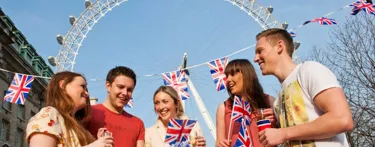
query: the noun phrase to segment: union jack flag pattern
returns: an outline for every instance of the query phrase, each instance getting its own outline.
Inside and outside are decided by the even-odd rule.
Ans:
[[[14,77],[11,84],[6,92],[5,96],[3,100],[6,101],[17,104],[21,104],[23,105],[27,97],[32,85],[33,79],[34,81],[34,76],[21,74],[20,73],[16,73],[14,76]]]
[[[234,122],[242,122],[243,118],[245,121],[246,125],[250,125],[251,121],[250,114],[250,104],[248,102],[241,100],[241,98],[237,96],[235,96],[232,110],[231,121]]]
[[[226,83],[225,85],[226,77],[226,76],[224,72],[226,66],[228,62],[228,57],[224,57],[224,58],[214,60],[207,63],[210,69],[210,73],[211,73],[213,79],[216,86],[216,90],[219,91],[220,91],[226,88]]]
[[[290,32],[291,37],[294,38],[298,35],[293,32]]]
[[[242,122],[241,125],[240,131],[239,133],[236,141],[234,147],[253,147],[252,142],[250,138],[250,136],[245,123]]]
[[[127,107],[131,108],[134,107],[133,97],[132,99],[131,97],[126,106]]]
[[[178,144],[171,145],[168,147],[191,147],[189,143],[189,141],[184,141],[186,142],[182,142]]]
[[[311,22],[319,22],[320,25],[332,25],[337,24],[337,21],[335,19],[331,19],[323,17],[319,17],[321,18],[318,18],[304,22],[303,26],[304,25],[305,25]]]
[[[350,5],[348,6],[353,6],[352,12],[351,15],[355,15],[359,13],[362,10],[369,14],[375,15],[375,5],[371,4],[373,3],[368,3],[364,1],[360,0],[361,1],[357,1]]]
[[[188,91],[185,75],[185,74],[183,70],[176,70],[178,71],[173,71],[168,73],[164,73],[162,74],[163,80],[165,86],[171,86],[177,91],[179,95],[182,100],[185,100],[190,98],[190,94],[189,96]]]
[[[267,128],[271,128],[272,126],[271,125],[271,121],[267,119],[265,119],[257,121],[257,124],[259,132]]]
[[[180,144],[185,142],[188,141],[188,138],[191,131],[196,123],[196,120],[180,120],[171,118],[169,122],[166,134],[165,140],[164,142],[169,144],[172,146],[179,146]]]

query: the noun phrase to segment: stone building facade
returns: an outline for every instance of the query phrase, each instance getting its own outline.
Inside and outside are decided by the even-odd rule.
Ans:
[[[38,55],[34,47],[27,41],[25,36],[19,31],[8,16],[0,9],[0,68],[3,69],[14,72],[35,75],[39,75],[47,77],[51,77],[53,73],[52,69],[48,66],[41,56]],[[25,105],[14,104],[0,100],[1,107],[0,110],[0,147],[27,147],[28,145],[25,141],[25,131],[28,120],[40,110],[44,105],[44,92],[48,83],[48,79],[35,78],[28,97],[25,102]],[[0,71],[0,98],[3,99],[6,91],[8,88],[13,78],[14,73]]]

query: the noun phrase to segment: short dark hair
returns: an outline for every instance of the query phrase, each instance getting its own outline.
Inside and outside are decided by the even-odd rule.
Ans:
[[[277,41],[282,40],[285,44],[287,51],[288,54],[291,58],[292,56],[294,51],[294,47],[293,40],[291,36],[285,29],[276,28],[272,28],[263,31],[258,34],[257,34],[256,38],[257,42],[260,38],[265,37],[271,45],[272,46],[276,45]]]
[[[115,78],[118,76],[122,75],[130,78],[133,79],[134,83],[134,87],[136,84],[136,76],[135,72],[131,69],[125,66],[116,66],[116,67],[111,69],[108,73],[106,79],[107,82],[109,82],[109,84],[112,84]]]

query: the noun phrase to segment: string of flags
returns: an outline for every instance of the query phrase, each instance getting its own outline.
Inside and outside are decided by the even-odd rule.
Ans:
[[[189,96],[188,91],[186,76],[184,70],[178,70],[174,71],[165,73],[162,74],[163,81],[165,86],[172,86],[178,93],[181,99],[182,100],[186,100],[190,98],[190,94]],[[214,81],[214,83],[216,86],[216,90],[219,91],[226,89],[226,83],[225,85],[226,80],[226,76],[224,72],[225,68],[228,63],[228,57],[224,57],[224,58],[217,59],[209,62],[207,62],[209,69],[210,67],[210,72]]]
[[[293,39],[294,38],[298,35],[293,32],[289,32],[289,33]]]
[[[224,58],[214,60],[207,63],[209,68],[210,68],[210,72],[216,86],[216,90],[219,91],[226,89],[226,83],[225,85],[226,80],[226,76],[224,72],[225,68],[228,63],[228,57],[224,57]]]
[[[355,15],[357,14],[362,10],[367,13],[370,14],[375,15],[375,5],[372,4],[372,1],[371,1],[367,0],[369,1],[364,2],[366,1],[357,1],[352,4],[348,5],[353,7],[351,15]]]
[[[40,76],[36,75],[24,74],[23,75],[33,76],[35,78],[49,79],[51,79],[51,77]],[[0,71],[3,71],[9,73],[17,74],[17,72],[14,72],[1,68],[0,67]]]
[[[130,108],[134,107],[134,105],[133,98],[130,98],[130,99],[126,105],[126,107]]]
[[[17,104],[21,104],[24,105],[26,99],[31,88],[33,80],[34,80],[34,76],[17,73],[16,73],[5,95],[3,100],[6,101]]]
[[[312,22],[317,22],[322,25],[337,25],[338,23],[339,22],[332,18],[328,18],[328,16],[333,14],[343,9],[351,6],[353,7],[352,12],[358,12],[354,14],[351,13],[351,15],[355,15],[356,14],[362,10],[369,14],[375,15],[375,4],[374,6],[371,0],[365,0],[367,1],[361,0],[359,0],[347,5],[346,5],[335,11],[331,12],[327,14],[322,17],[320,17],[306,21],[300,25],[296,27],[289,30],[288,31],[293,38],[297,36],[298,35],[294,32],[293,31],[308,24]],[[230,54],[225,56],[225,57],[229,57],[249,49],[255,46],[255,44],[254,43],[253,45],[243,48],[234,52]],[[204,65],[207,62],[203,63],[202,63],[186,67],[185,69],[189,69]],[[150,74],[144,76],[147,77],[159,75],[164,73],[156,73],[154,74]]]
[[[34,78],[38,78],[51,79],[51,77],[47,77],[41,76],[24,74],[13,72],[0,68],[0,71],[11,73],[15,73],[12,83],[8,89],[3,99],[5,101],[17,104],[24,104],[25,100],[26,100],[32,84]],[[375,15],[375,6],[371,0],[358,0],[337,10],[327,14],[322,17],[317,18],[306,21],[301,25],[288,31],[293,38],[298,35],[293,31],[301,27],[311,23],[316,22],[322,25],[337,25],[338,23],[335,19],[326,17],[347,7],[352,7],[351,15],[356,15],[362,11],[370,15]],[[224,71],[225,67],[228,62],[228,57],[239,53],[249,49],[256,45],[251,45],[251,46],[243,48],[232,53],[224,57],[207,62],[190,66],[184,69],[194,68],[206,64],[209,66],[211,75],[213,79],[217,92],[227,88],[225,84],[226,78]],[[144,77],[156,76],[161,74],[165,85],[174,87],[178,92],[182,100],[185,100],[190,98],[188,91],[184,70],[178,70],[176,71],[168,72],[164,73],[154,74],[145,75]],[[128,107],[134,107],[132,98]],[[22,81],[25,77],[26,81]]]
[[[322,17],[318,18],[317,18],[310,20],[304,22],[303,25],[305,25],[311,22],[317,22],[321,25],[330,25],[337,24],[337,21],[334,19],[333,19]]]
[[[165,86],[170,86],[174,88],[175,89],[182,100],[185,100],[190,98],[190,96],[188,93],[187,83],[186,78],[185,72],[182,70],[176,70],[178,71],[174,71],[165,73],[162,74],[163,81]]]
[[[353,7],[350,15],[356,15],[360,12],[363,11],[368,14],[371,15],[375,15],[375,6],[371,0],[358,0],[350,4],[346,5],[335,11],[329,13],[321,17],[306,21],[304,23],[297,27],[288,30],[290,33],[292,37],[296,37],[295,33],[293,32],[292,31],[297,29],[303,26],[312,22],[317,22],[321,25],[337,25],[338,23],[338,21],[332,18],[328,18],[328,16],[333,14],[348,7]]]

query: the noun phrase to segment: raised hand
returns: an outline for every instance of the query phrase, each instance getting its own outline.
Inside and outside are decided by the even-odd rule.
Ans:
[[[104,136],[97,139],[97,140],[90,144],[84,147],[113,147],[113,137],[111,136]]]
[[[206,141],[203,136],[196,136],[195,139],[195,147],[206,147]]]
[[[271,124],[275,124],[276,118],[275,120],[275,115],[272,108],[266,108],[268,109],[263,109],[263,115],[264,119],[267,119],[271,121]]]
[[[262,144],[262,145],[266,147],[271,147],[280,144],[284,143],[286,140],[286,134],[282,129],[268,128],[260,132],[259,133],[259,140]]]

